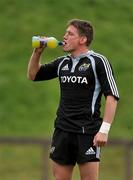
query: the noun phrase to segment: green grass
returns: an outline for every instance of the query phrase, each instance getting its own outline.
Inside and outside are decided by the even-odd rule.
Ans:
[[[6,145],[2,145],[4,146],[0,146],[0,171],[1,179],[6,180],[41,180],[43,176],[44,177],[45,173],[48,173],[49,179],[50,180],[55,180],[52,176],[51,166],[51,162],[50,161],[48,162],[44,161],[44,150],[40,147],[28,145],[26,146],[18,145],[20,146]],[[124,180],[125,174],[125,164],[124,166],[125,158],[125,149],[121,147],[116,148],[114,147],[109,147],[102,149],[102,156],[100,164],[100,180],[107,180],[107,176],[109,180]],[[73,175],[73,179],[77,180],[81,180],[80,179],[78,167],[77,165],[74,169]],[[49,168],[48,172],[43,169],[45,162],[46,164],[48,163]],[[133,160],[133,151],[131,154],[132,162]],[[132,168],[132,173],[133,171],[133,166]]]
[[[1,124],[0,129],[0,135],[19,136],[50,136],[53,126],[56,110],[58,105],[59,93],[58,80],[41,83],[34,83],[27,80],[26,74],[28,61],[32,52],[31,43],[31,37],[36,34],[54,36],[61,40],[65,31],[66,23],[69,19],[74,18],[88,19],[93,23],[95,31],[95,38],[91,48],[103,54],[108,57],[112,64],[114,69],[121,98],[116,117],[116,121],[113,126],[111,136],[116,137],[131,138],[133,134],[132,115],[132,111],[131,107],[132,103],[132,81],[132,34],[133,30],[132,26],[133,14],[132,16],[133,6],[131,1],[126,2],[117,0],[111,0],[107,3],[103,0],[88,1],[84,0],[72,1],[70,4],[68,1],[42,0],[35,2],[23,0],[19,1],[13,0],[0,1],[0,9],[1,13],[0,18],[0,29],[1,35],[0,46],[1,50],[0,57],[1,64],[0,69],[1,76],[0,77],[0,108],[0,120]],[[42,63],[47,62],[63,54],[60,48],[57,48],[53,50],[47,49],[42,58]]]
[[[6,145],[8,146],[0,146],[0,171],[1,179],[8,180],[15,180],[19,179],[20,180],[37,180],[41,179],[43,171],[41,155],[42,154],[42,150],[38,147],[26,146],[19,146],[15,147],[10,145],[11,146]]]
[[[132,80],[132,71],[133,67],[132,58],[132,38],[133,30],[132,26],[133,18],[133,4],[131,0],[127,1],[121,0],[109,0],[108,2],[104,0],[74,0],[70,2],[66,0],[62,1],[63,0],[40,0],[36,1],[28,0],[1,0],[0,3],[0,73],[0,136],[22,136],[45,137],[50,137],[53,130],[54,121],[59,99],[59,87],[57,78],[56,80],[39,83],[30,82],[26,77],[27,65],[32,52],[31,39],[33,35],[41,35],[54,36],[61,41],[66,27],[66,22],[72,18],[78,18],[90,20],[94,26],[95,32],[95,39],[91,46],[91,49],[103,54],[111,61],[114,69],[121,98],[118,107],[117,114],[110,133],[110,138],[132,139],[133,135],[132,110],[133,95],[132,94],[133,85]],[[40,178],[40,161],[39,163],[40,150],[29,148],[31,149],[16,147],[6,147],[2,146],[0,152],[0,169],[1,179],[6,180],[24,180],[29,179],[36,180]],[[122,179],[122,159],[118,155],[120,150],[113,150],[109,155],[105,153],[105,158],[102,167],[101,178],[103,180],[109,175],[111,176],[107,180],[117,180]],[[42,57],[42,62],[48,62],[63,54],[59,46],[58,48],[52,50],[48,49]],[[117,176],[112,176],[114,168],[117,169]],[[76,169],[75,172],[74,178],[78,180],[78,174]],[[116,157],[118,156],[118,160],[111,158],[115,155],[112,153],[116,153]],[[11,177],[14,170],[15,176]],[[23,162],[27,162],[26,166]],[[112,162],[116,162],[116,166]],[[110,158],[109,163],[108,158]]]

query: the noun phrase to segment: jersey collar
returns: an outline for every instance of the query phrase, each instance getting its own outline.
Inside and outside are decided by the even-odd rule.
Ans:
[[[76,60],[80,60],[82,58],[90,56],[93,52],[92,50],[87,51],[89,52],[83,53],[82,53],[78,56],[74,57],[70,54],[69,53],[69,57],[71,57],[71,59]]]

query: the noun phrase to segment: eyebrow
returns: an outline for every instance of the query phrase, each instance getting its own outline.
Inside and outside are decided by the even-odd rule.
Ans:
[[[65,33],[73,34],[75,33],[69,30],[66,30]]]

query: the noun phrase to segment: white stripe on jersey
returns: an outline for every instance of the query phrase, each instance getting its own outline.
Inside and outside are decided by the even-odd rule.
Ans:
[[[96,158],[98,158],[99,160],[100,156],[100,147],[96,147]]]
[[[66,56],[60,63],[58,66],[57,73],[58,77],[59,75],[60,68],[62,64],[65,60],[69,60],[68,56],[67,58]]]
[[[72,58],[72,65],[71,72],[74,72],[77,64],[79,63],[79,58]]]
[[[94,114],[94,112],[96,101],[101,90],[101,87],[97,76],[96,69],[95,61],[93,57],[92,56],[88,56],[89,60],[90,59],[92,65],[93,73],[94,71],[95,81],[95,87],[92,100],[92,108],[91,106],[92,110],[92,114]]]
[[[106,73],[109,84],[113,95],[119,98],[119,95],[115,81],[113,76],[111,67],[106,57],[105,57],[100,54],[93,52],[93,54],[101,59],[104,65],[104,66]]]

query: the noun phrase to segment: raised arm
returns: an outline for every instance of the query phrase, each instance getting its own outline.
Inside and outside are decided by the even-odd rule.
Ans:
[[[28,64],[27,75],[28,79],[30,80],[34,80],[36,75],[39,70],[41,65],[40,60],[41,55],[45,47],[45,45],[42,47],[34,49]]]

